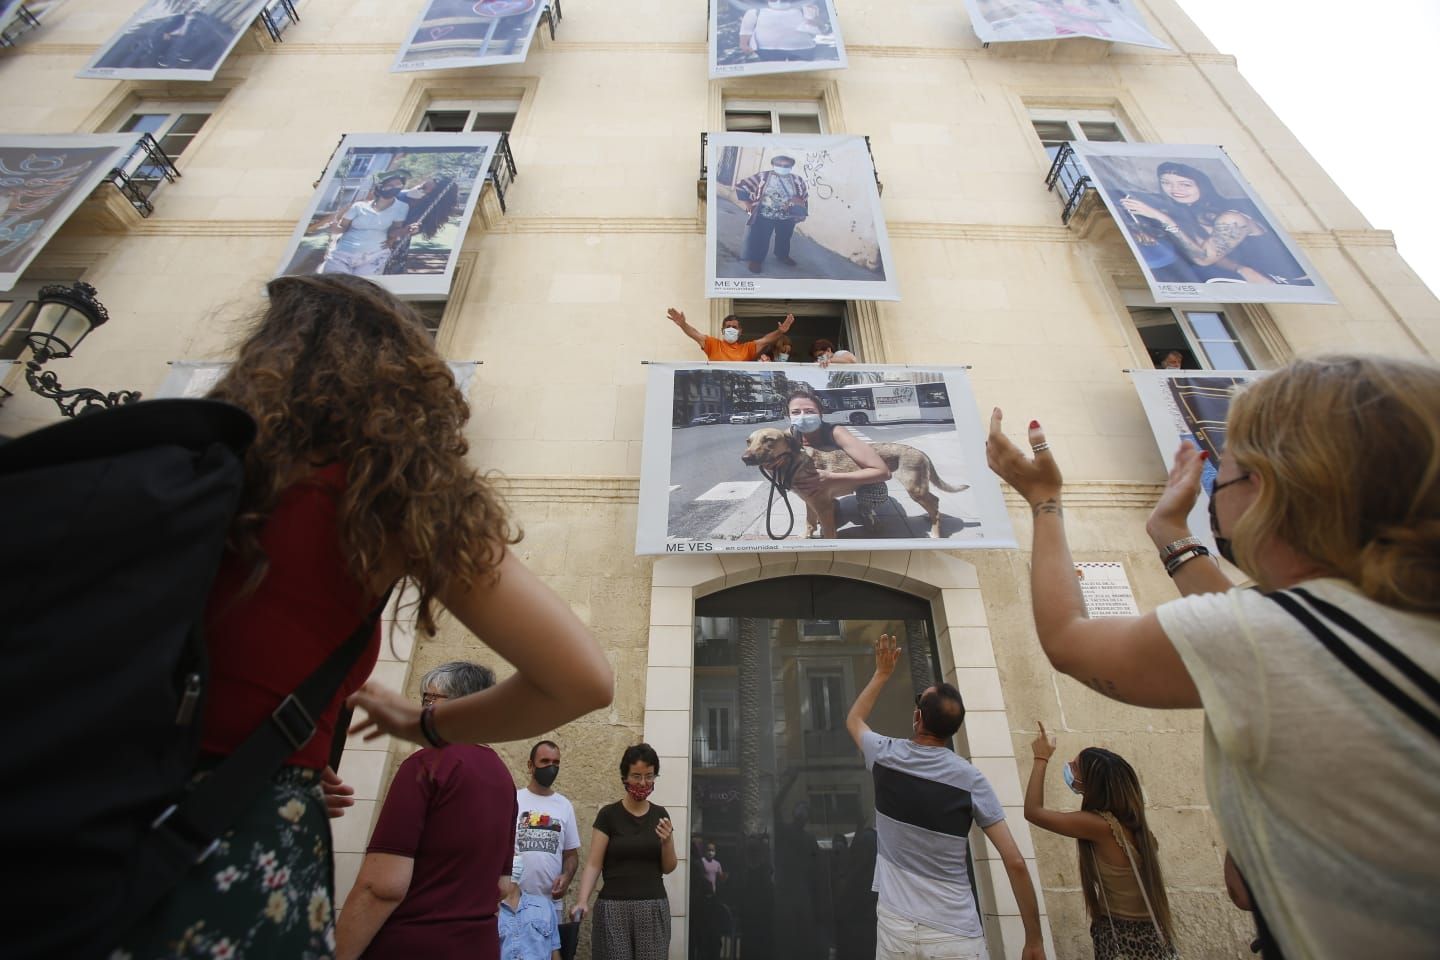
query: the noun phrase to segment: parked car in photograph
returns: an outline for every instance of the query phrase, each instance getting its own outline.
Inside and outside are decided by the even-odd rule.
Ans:
[[[746,424],[762,422],[766,419],[766,415],[762,412],[754,411],[737,411],[730,416],[729,421],[732,424]]]
[[[696,416],[689,421],[691,426],[721,423],[723,419],[722,415],[717,413],[710,413]]]

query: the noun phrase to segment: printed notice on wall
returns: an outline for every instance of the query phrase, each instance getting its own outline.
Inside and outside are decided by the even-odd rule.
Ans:
[[[1139,612],[1122,563],[1117,562],[1086,562],[1075,564],[1076,575],[1080,585],[1087,612],[1090,618],[1129,616],[1138,616]]]

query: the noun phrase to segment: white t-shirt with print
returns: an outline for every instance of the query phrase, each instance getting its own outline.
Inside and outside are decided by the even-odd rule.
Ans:
[[[516,835],[516,853],[523,859],[522,892],[537,894],[549,900],[552,883],[562,872],[564,851],[579,849],[581,845],[573,807],[568,798],[557,792],[547,796],[540,796],[523,787],[517,790],[518,820]]]
[[[789,8],[784,10],[754,9],[747,12],[742,19],[740,30],[741,35],[753,35],[756,49],[784,51],[802,51],[816,47],[816,37],[821,30],[815,24],[807,21],[801,8]]]
[[[363,201],[352,204],[342,219],[351,223],[335,243],[335,250],[347,253],[367,253],[379,251],[386,241],[391,227],[404,221],[408,214],[408,204],[397,200],[383,209],[377,209],[372,201]]]
[[[1287,959],[1435,958],[1440,950],[1440,749],[1433,736],[1361,681],[1296,619],[1258,591],[1236,590],[1227,593],[1187,597],[1159,607],[1158,618],[1197,686],[1206,715],[1205,756],[1207,791],[1227,842]],[[1433,676],[1440,676],[1440,620],[1380,606],[1340,579],[1319,579],[1300,585],[1314,596],[1346,611]],[[1422,704],[1428,700],[1369,647],[1327,623],[1347,645]]]

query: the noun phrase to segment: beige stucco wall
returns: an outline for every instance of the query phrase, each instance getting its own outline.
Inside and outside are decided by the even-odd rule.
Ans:
[[[277,48],[245,40],[211,85],[82,81],[73,76],[135,4],[70,0],[46,27],[0,58],[0,132],[59,133],[107,130],[143,97],[219,99],[220,107],[180,163],[183,179],[159,193],[154,217],[97,233],[95,217],[79,217],[48,244],[26,279],[83,278],[97,287],[113,318],[73,359],[51,363],[65,383],[155,391],[170,360],[223,358],[258,298],[341,133],[406,130],[427,96],[522,99],[512,144],[520,171],[505,214],[474,226],[465,242],[466,267],[439,340],[449,358],[485,360],[471,391],[473,459],[498,471],[527,537],[518,550],[590,625],[616,668],[615,705],[557,732],[566,752],[561,782],[584,821],[615,795],[612,766],[623,746],[646,734],[646,702],[687,700],[686,689],[648,690],[653,654],[652,561],[632,556],[644,391],[641,361],[699,359],[662,315],[672,303],[703,323],[703,223],[696,199],[700,131],[718,128],[722,97],[821,98],[832,132],[871,136],[903,300],[878,306],[878,347],[888,361],[969,365],[981,411],[1000,403],[1015,423],[1040,418],[1076,491],[1066,515],[1078,560],[1123,560],[1142,608],[1174,596],[1140,528],[1165,472],[1125,369],[1147,363],[1118,294],[1140,276],[1104,214],[1067,230],[1042,182],[1048,163],[1025,118],[1030,107],[1111,108],[1144,140],[1222,144],[1336,291],[1338,307],[1277,306],[1254,313],[1256,334],[1275,357],[1324,348],[1440,355],[1440,304],[1397,255],[1389,233],[1372,228],[1172,0],[1142,3],[1183,53],[1077,44],[982,50],[958,0],[848,0],[842,13],[852,61],[847,72],[708,82],[703,3],[635,0],[624,6],[569,0],[557,43],[542,37],[521,66],[417,75],[389,74],[389,61],[419,2],[303,0],[300,23]],[[1223,846],[1200,783],[1200,716],[1135,710],[1108,702],[1047,667],[1029,621],[1027,552],[971,553],[1010,739],[1003,752],[1023,783],[1033,721],[1060,732],[1062,752],[1099,742],[1134,761],[1146,787],[1187,958],[1246,957],[1247,923],[1225,900],[1219,875]],[[1058,958],[1089,956],[1072,843],[1035,833],[1036,863]],[[342,886],[353,875],[373,808],[400,753],[384,743],[346,758],[366,801],[337,832]],[[488,658],[482,645],[448,625],[437,639],[400,644],[381,669],[383,677],[415,694],[418,673],[450,657]],[[0,433],[16,434],[54,420],[54,406],[30,394],[12,370]],[[520,777],[523,745],[500,747]],[[1016,531],[1028,542],[1029,514],[1015,510]],[[896,555],[887,568],[908,569],[909,555]]]

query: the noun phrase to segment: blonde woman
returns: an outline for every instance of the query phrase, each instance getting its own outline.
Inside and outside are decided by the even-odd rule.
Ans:
[[[1210,500],[1216,544],[1260,589],[1236,589],[1189,536],[1185,521],[1198,493],[1205,454],[1187,447],[1178,452],[1165,492],[1146,526],[1184,596],[1140,617],[1087,620],[1065,535],[1060,469],[1039,422],[1030,422],[1031,459],[1001,433],[1001,411],[993,413],[987,454],[991,467],[1026,498],[1034,514],[1032,593],[1038,637],[1052,665],[1113,699],[1149,708],[1204,708],[1206,786],[1225,839],[1253,897],[1267,949],[1290,958],[1433,957],[1440,930],[1434,895],[1440,888],[1440,764],[1440,469],[1440,370],[1434,363],[1372,357],[1338,356],[1292,362],[1240,391],[1230,409],[1227,447]]]
[[[1141,788],[1135,770],[1119,755],[1099,747],[1088,747],[1063,765],[1063,779],[1071,791],[1081,796],[1081,811],[1071,813],[1048,809],[1045,804],[1045,776],[1057,743],[1041,724],[1032,748],[1034,759],[1023,808],[1026,819],[1040,828],[1077,840],[1082,891],[1086,905],[1095,960],[1175,960],[1173,923],[1158,860],[1158,843],[1147,825]]]

